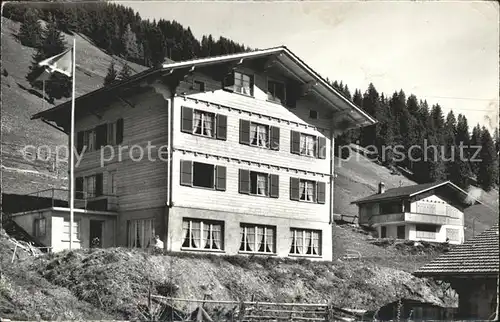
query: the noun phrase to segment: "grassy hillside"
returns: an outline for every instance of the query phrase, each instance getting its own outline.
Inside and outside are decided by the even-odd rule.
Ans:
[[[39,160],[32,162],[24,160],[20,151],[27,145],[41,146],[48,145],[55,151],[55,147],[66,145],[68,141],[67,136],[39,120],[34,121],[30,120],[31,115],[64,102],[64,100],[59,100],[51,104],[41,98],[41,93],[32,90],[25,78],[31,64],[34,49],[22,46],[15,37],[21,24],[2,17],[2,37],[1,41],[2,71],[1,81],[2,91],[2,163],[3,191],[10,193],[27,193],[52,187],[66,186],[67,168],[65,164],[60,164],[57,171],[51,171],[53,167],[52,162]],[[125,61],[120,58],[110,56],[95,46],[84,37],[76,34],[76,88],[77,96],[84,94],[101,87],[108,67],[114,57],[117,61],[116,69],[120,70]],[[136,64],[128,63],[134,72],[142,71],[147,68]],[[72,45],[73,36],[65,35],[66,42],[68,47]],[[5,69],[7,76],[3,75]]]
[[[356,248],[362,258],[351,260],[338,260],[329,263],[275,258],[186,254],[153,255],[138,251],[125,249],[83,250],[70,253],[64,252],[33,258],[23,254],[11,264],[13,244],[4,235],[0,236],[1,266],[4,276],[0,283],[0,316],[13,319],[34,319],[39,313],[43,319],[70,318],[82,318],[89,319],[93,317],[121,319],[138,317],[138,304],[145,304],[149,283],[153,282],[152,294],[166,294],[157,286],[162,286],[177,297],[202,299],[206,294],[217,300],[250,300],[253,295],[256,301],[323,303],[331,300],[336,306],[357,309],[372,310],[401,297],[413,298],[446,306],[456,306],[456,297],[453,292],[445,292],[445,286],[440,286],[429,280],[414,277],[409,273],[441,252],[430,247],[420,255],[412,255],[396,246],[379,247],[375,245],[373,238],[357,229],[347,226],[337,226],[336,231],[339,244]]]

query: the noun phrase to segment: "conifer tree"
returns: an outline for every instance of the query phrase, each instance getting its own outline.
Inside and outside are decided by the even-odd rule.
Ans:
[[[474,155],[476,154],[476,150],[481,147],[482,147],[481,140],[481,128],[479,124],[477,124],[473,129],[470,141],[470,145],[469,152],[468,154],[470,162],[469,162],[472,174],[477,177],[479,173],[479,167],[480,163],[475,161],[474,159],[479,159],[480,157],[478,154],[475,158]]]
[[[117,73],[115,67],[115,63],[113,59],[110,64],[108,68],[107,74],[104,79],[104,86],[107,86],[114,82],[117,78]]]
[[[37,11],[30,8],[28,8],[24,15],[24,19],[22,23],[19,31],[18,38],[22,45],[30,47],[37,48],[41,45],[42,37],[43,30],[37,16]]]
[[[137,43],[137,39],[136,35],[132,30],[130,24],[127,24],[126,30],[125,31],[123,35],[123,44],[125,52],[125,58],[128,59],[137,60],[139,57],[139,51]]]
[[[478,178],[478,182],[481,188],[486,191],[490,191],[493,187],[495,183],[496,179],[498,175],[498,167],[495,148],[494,143],[489,131],[483,126],[481,133],[481,143],[482,147],[480,152],[481,160],[479,164]]]
[[[132,71],[130,67],[127,62],[123,65],[123,66],[118,76],[118,79],[123,80],[130,78],[132,75]]]

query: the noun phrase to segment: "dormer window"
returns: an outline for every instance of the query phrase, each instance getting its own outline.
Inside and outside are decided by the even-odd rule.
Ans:
[[[284,83],[272,80],[268,80],[268,100],[271,101],[275,102],[280,103],[280,104],[285,102],[286,95],[285,92],[285,85]]]
[[[239,72],[234,71],[234,72],[224,78],[224,89],[232,91],[238,93],[250,96],[253,96],[253,87],[254,83],[253,76]]]

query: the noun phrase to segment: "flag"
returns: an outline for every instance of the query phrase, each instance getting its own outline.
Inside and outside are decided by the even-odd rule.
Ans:
[[[68,49],[62,53],[46,59],[38,63],[39,67],[44,67],[43,71],[37,79],[38,80],[47,80],[53,72],[58,72],[70,77],[72,76],[72,49]]]

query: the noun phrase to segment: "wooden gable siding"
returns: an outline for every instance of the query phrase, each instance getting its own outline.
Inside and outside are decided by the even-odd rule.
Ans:
[[[443,215],[450,216],[450,224],[457,225],[464,225],[464,216],[463,211],[456,207],[452,205],[442,198],[436,195],[432,195],[416,201],[410,203],[410,208],[411,212],[415,213],[419,213],[418,205],[425,204],[430,205],[434,205],[439,215]]]
[[[321,132],[310,127],[294,125],[282,120],[288,120],[305,124],[303,120],[299,119],[293,112],[277,104],[219,90],[212,93],[201,93],[188,96],[202,100],[211,102],[215,104],[208,104],[178,97],[174,99],[173,123],[174,131],[174,148],[190,150],[197,152],[204,152],[221,156],[236,157],[249,161],[266,163],[278,166],[285,166],[296,169],[312,171],[330,175],[330,135],[328,130]],[[203,137],[181,132],[181,110],[183,106],[227,116],[227,141],[219,140]],[[240,119],[280,128],[280,142],[278,151],[240,144]],[[303,156],[291,153],[291,130],[325,138],[326,158],[322,159]],[[231,110],[216,107],[220,104],[235,108]],[[241,112],[236,109],[250,112],[254,114]],[[281,120],[273,119],[268,117],[279,118]],[[255,113],[260,113],[260,116]]]
[[[84,153],[83,159],[75,170],[76,176],[84,176],[103,172],[104,182],[103,186],[105,194],[109,193],[109,171],[116,171],[118,203],[120,211],[165,206],[167,191],[167,162],[158,159],[158,147],[167,145],[167,123],[168,105],[162,96],[152,91],[126,99],[136,107],[129,106],[123,102],[117,101],[109,106],[99,109],[100,119],[93,115],[82,117],[75,122],[75,132],[91,129],[101,124],[113,122],[122,117],[124,121],[123,142],[119,145],[123,147],[120,154],[118,146],[114,146],[114,158],[101,167],[100,161],[102,151],[105,160],[110,159],[112,154],[111,149],[98,150]],[[147,155],[147,148],[148,142],[157,148],[151,148],[151,156],[157,161],[149,161]],[[138,160],[140,156],[139,148],[133,148],[131,155],[130,148],[135,145],[142,147],[144,155],[141,161],[134,161],[131,157]]]
[[[269,217],[276,217],[324,222],[329,223],[329,176],[314,176],[281,169],[263,167],[219,159],[201,154],[197,155],[176,151],[173,156],[172,187],[172,202],[175,207],[183,207],[223,211],[242,214],[250,214]],[[181,160],[187,160],[226,167],[226,191],[219,191],[212,189],[192,187],[181,185]],[[275,198],[251,195],[239,193],[239,169],[279,175],[279,197]],[[290,181],[291,177],[325,182],[326,203],[322,204],[290,200]]]

